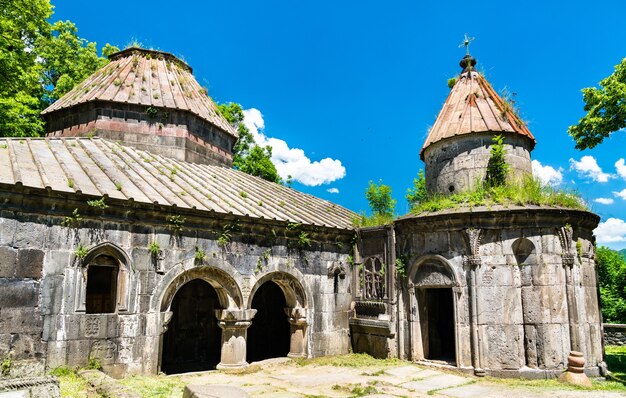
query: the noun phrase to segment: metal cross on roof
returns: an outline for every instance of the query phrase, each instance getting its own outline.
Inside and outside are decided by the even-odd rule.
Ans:
[[[469,46],[472,41],[476,38],[472,37],[468,37],[468,36],[465,32],[464,37],[464,41],[459,45],[459,49],[460,48],[464,46],[466,49],[466,54],[469,55]]]

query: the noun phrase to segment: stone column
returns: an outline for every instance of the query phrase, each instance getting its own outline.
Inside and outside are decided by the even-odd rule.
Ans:
[[[258,310],[253,309],[245,310],[228,310],[217,310],[215,311],[219,326],[222,330],[221,362],[217,365],[217,369],[240,368],[248,366],[246,359],[246,342],[247,328],[251,325],[252,319]]]
[[[572,351],[581,351],[578,321],[578,313],[574,278],[572,269],[575,263],[575,257],[571,254],[562,254],[562,262],[564,267],[566,282],[566,295],[568,311],[569,330],[570,338],[570,346]]]
[[[288,357],[295,358],[307,358],[307,353],[308,340],[307,337],[307,328],[308,324],[307,319],[307,309],[303,308],[284,308],[284,310],[287,315],[290,326],[290,352],[288,353]]]
[[[471,350],[472,354],[472,367],[473,365],[475,375],[481,377],[485,376],[485,372],[481,366],[480,349],[478,325],[478,303],[476,281],[476,269],[482,264],[480,256],[472,255],[466,258],[466,264],[470,267],[469,274],[470,281],[469,285],[470,323]]]

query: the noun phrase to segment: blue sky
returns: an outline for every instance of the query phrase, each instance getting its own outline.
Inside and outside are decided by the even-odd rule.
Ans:
[[[618,161],[626,158],[626,132],[619,132],[592,150],[578,151],[565,130],[584,114],[580,88],[594,85],[609,74],[626,54],[626,1],[527,1],[519,3],[497,1],[397,2],[364,1],[355,2],[233,1],[125,1],[89,2],[74,0],[52,0],[56,10],[51,20],[68,19],[76,23],[81,36],[101,46],[108,42],[122,48],[135,39],[147,46],[176,54],[192,66],[197,79],[217,102],[235,101],[248,110],[248,122],[264,127],[257,137],[273,145],[283,162],[281,170],[296,176],[295,188],[335,202],[357,211],[368,209],[364,194],[369,180],[381,180],[393,188],[399,215],[409,211],[403,195],[422,165],[418,152],[449,91],[446,81],[460,72],[458,62],[465,52],[458,47],[465,32],[476,38],[470,49],[481,70],[497,91],[506,88],[513,93],[522,116],[539,142],[532,154],[538,172],[565,188],[577,189],[603,221],[597,233],[599,242],[614,248],[626,248],[626,166]]]

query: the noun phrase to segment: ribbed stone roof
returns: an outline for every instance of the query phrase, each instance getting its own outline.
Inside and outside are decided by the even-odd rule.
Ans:
[[[206,89],[200,86],[192,74],[192,68],[171,54],[163,52],[136,48],[130,48],[109,56],[110,62],[51,105],[42,112],[43,115],[91,101],[108,101],[187,111],[192,113],[236,137],[239,135],[219,112],[216,105],[207,94]]]
[[[179,161],[139,150],[100,138],[4,138],[0,139],[0,185],[20,185],[66,193],[76,193],[146,203],[150,203],[267,219],[345,229],[351,229],[354,213],[338,205],[272,182],[228,168]]]
[[[483,132],[504,133],[502,132],[517,133],[527,137],[532,140],[534,147],[535,138],[509,104],[504,101],[481,74],[469,67],[463,70],[452,89],[427,137],[420,153],[423,160],[423,151],[431,144],[460,135]]]

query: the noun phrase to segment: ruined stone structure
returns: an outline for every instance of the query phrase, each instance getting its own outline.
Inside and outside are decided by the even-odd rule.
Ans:
[[[542,207],[475,208],[401,217],[391,225],[354,230],[351,221],[355,213],[331,203],[231,169],[232,148],[237,136],[190,73],[192,69],[170,54],[133,48],[113,55],[110,63],[44,111],[49,135],[45,138],[0,138],[0,357],[12,359],[8,376],[36,375],[61,365],[82,366],[96,358],[110,374],[177,372],[246,366],[251,361],[283,356],[300,357],[331,355],[354,351],[442,364],[495,376],[556,376],[565,369],[570,350],[583,353],[587,374],[598,374],[603,368],[602,337],[592,231],[599,217],[584,211]],[[464,68],[422,150],[428,187],[432,192],[462,192],[484,176],[492,135],[503,134],[513,175],[531,174],[530,153],[535,143],[531,133],[473,68],[474,60],[466,57],[461,63]]]

